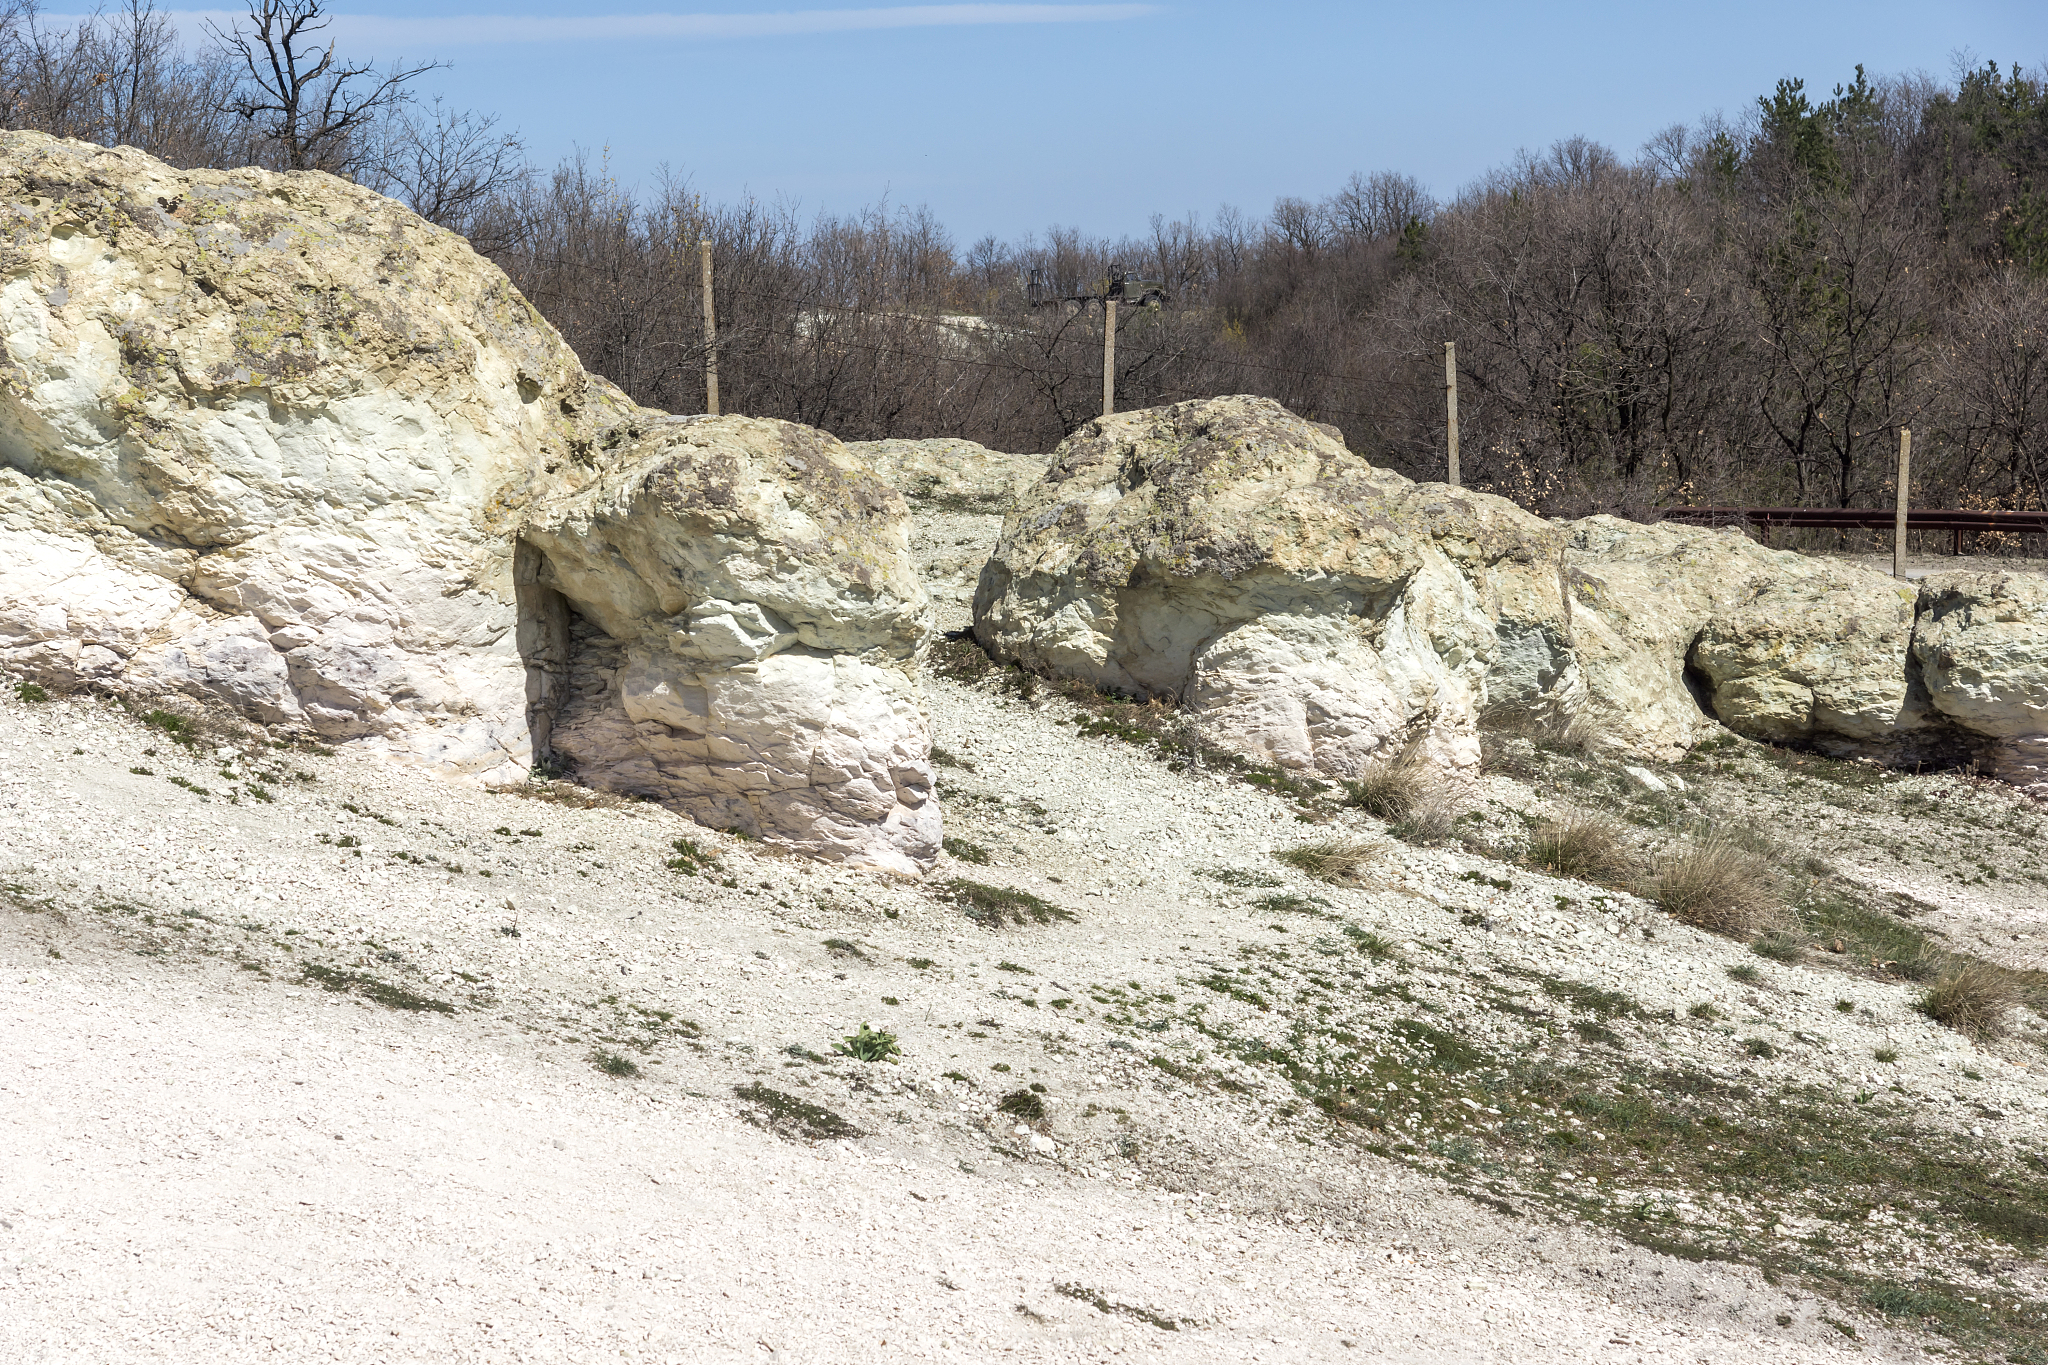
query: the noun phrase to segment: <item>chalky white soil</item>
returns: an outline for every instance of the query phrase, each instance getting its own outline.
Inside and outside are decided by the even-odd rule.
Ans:
[[[1390,849],[1356,888],[1309,882],[1268,855],[1313,834],[1283,799],[1061,727],[1074,708],[934,679],[929,688],[952,830],[992,860],[944,866],[922,885],[799,863],[644,805],[586,807],[472,790],[366,758],[205,741],[189,751],[107,702],[0,703],[0,1361],[1091,1361],[1095,1360],[1742,1361],[1925,1358],[1895,1324],[1728,1261],[1674,1259],[1617,1239],[1571,1209],[1647,1199],[1676,1227],[1791,1239],[1814,1230],[1797,1210],[1724,1210],[1681,1189],[1595,1189],[1561,1160],[1492,1181],[1492,1203],[1473,1202],[1433,1170],[1373,1155],[1366,1143],[1485,1136],[1510,1098],[1478,1090],[1445,1113],[1386,1098],[1384,1134],[1330,1121],[1219,1039],[1287,1040],[1291,1017],[1344,1022],[1370,1045],[1411,1014],[1503,1058],[1569,1051],[1568,1013],[1516,972],[1619,990],[1678,1023],[1613,1023],[1621,1048],[1752,1085],[1886,1086],[1931,1123],[2015,1153],[2044,1147],[2044,1088],[2031,1043],[1977,1048],[1914,1013],[1910,985],[1770,962],[1758,986],[1730,980],[1746,949],[1660,920],[1642,903],[1452,850]],[[935,888],[954,876],[1031,891],[1075,918],[984,929]],[[735,1092],[756,1084],[842,1116],[861,1137],[816,1138]],[[932,514],[925,542],[978,564],[990,519]],[[898,1036],[896,1062],[853,1062],[832,1046],[864,1021]],[[1992,1260],[1982,1292],[2040,1294],[2032,1259]],[[1919,1247],[1878,1242],[1858,1269],[1909,1278]],[[932,550],[947,612],[961,616],[973,576]],[[1552,798],[1494,778],[1495,818]],[[1257,903],[1273,893],[1320,898],[1321,916],[1284,916]],[[1022,1124],[997,1099],[1040,1086],[1045,1116]],[[1396,945],[1376,960],[1329,931],[1339,921]],[[1724,799],[1798,805],[1777,778]],[[1743,1049],[1760,1032],[1782,1045],[1768,1061]],[[592,1064],[611,1053],[640,1068],[621,1078]],[[1728,1023],[1686,1019],[1709,1000]]]

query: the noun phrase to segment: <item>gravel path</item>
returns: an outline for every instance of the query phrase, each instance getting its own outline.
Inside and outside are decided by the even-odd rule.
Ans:
[[[1822,1360],[1843,1352],[1716,1329],[1683,1312],[1651,1311],[1566,1282],[1584,1276],[1528,1258],[1522,1237],[1468,1213],[1474,1255],[1427,1254],[1250,1220],[1050,1171],[1042,1183],[981,1180],[939,1162],[891,1158],[854,1143],[790,1144],[739,1122],[721,1103],[622,1089],[594,1073],[498,1052],[461,1022],[410,1019],[339,997],[241,980],[212,963],[185,970],[94,952],[40,969],[11,930],[0,953],[0,1357],[12,1361],[1097,1360],[1126,1355],[1178,1361]],[[1127,1311],[1105,1312],[1058,1289],[1071,1284]]]

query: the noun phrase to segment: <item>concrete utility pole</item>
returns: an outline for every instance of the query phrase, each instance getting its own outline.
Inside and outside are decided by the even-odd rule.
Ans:
[[[1894,551],[1894,578],[1906,578],[1906,550],[1908,531],[1911,437],[1910,429],[1901,427],[1897,476]]]
[[[706,412],[711,415],[719,415],[718,371],[716,349],[716,330],[713,295],[712,244],[708,237],[699,240],[702,272],[703,316],[705,355]]]
[[[1112,296],[1104,299],[1105,335],[1103,370],[1103,392],[1102,415],[1106,417],[1114,414],[1115,406],[1115,344],[1118,300]]]
[[[1444,342],[1447,407],[1447,483],[1452,486],[1461,486],[1459,450],[1459,430],[1457,406],[1457,374],[1454,342]]]

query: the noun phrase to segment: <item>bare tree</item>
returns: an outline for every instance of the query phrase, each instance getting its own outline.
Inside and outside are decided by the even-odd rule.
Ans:
[[[510,244],[502,218],[487,211],[494,201],[531,173],[524,159],[524,141],[515,133],[501,131],[497,117],[450,109],[438,95],[427,107],[406,100],[391,107],[379,128],[379,144],[366,159],[359,178],[377,190],[402,199],[424,218],[469,237],[474,247],[488,254]]]
[[[225,32],[208,20],[208,28],[221,48],[240,64],[244,83],[228,106],[248,123],[282,170],[318,169],[351,175],[372,157],[375,125],[409,99],[408,83],[441,63],[394,67],[379,75],[372,63],[339,60],[332,43],[320,47],[318,36],[331,22],[320,0],[254,0],[247,14],[247,30],[238,20]]]

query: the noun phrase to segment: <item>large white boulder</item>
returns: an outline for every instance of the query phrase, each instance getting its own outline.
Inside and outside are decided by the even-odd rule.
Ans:
[[[545,752],[563,675],[544,647],[570,633],[572,609],[520,572],[526,520],[645,465],[678,428],[592,375],[494,265],[397,203],[321,173],[179,171],[139,153],[15,132],[0,134],[0,347],[0,668],[60,688],[87,686],[138,696],[174,691],[221,701],[254,718],[487,781],[519,780]],[[905,821],[866,763],[825,743],[764,758],[758,737],[775,728],[846,734],[895,754],[908,793],[926,744],[910,683],[918,628],[880,613],[850,618],[773,665],[780,680],[729,703],[709,724],[695,787],[717,788],[725,765],[798,763],[821,833],[811,839],[795,797],[762,831],[824,850],[862,845],[850,823]],[[736,525],[715,552],[731,568],[717,603],[642,593],[664,616],[696,611],[697,638],[747,640],[765,616],[796,620],[792,596],[825,580],[779,577],[795,542],[767,522]],[[588,599],[634,648],[662,632],[622,606],[634,569],[622,565]],[[913,835],[883,837],[891,865],[920,862],[936,815],[922,815]],[[651,793],[683,801],[685,760],[672,754]],[[761,466],[763,500],[798,490],[803,476]],[[767,665],[731,654],[704,667],[743,675]],[[877,548],[891,591],[912,592]],[[719,748],[727,717],[746,737]],[[608,781],[600,753],[586,778]]]
[[[579,640],[565,613],[541,609],[551,627],[542,649],[562,680],[550,716],[552,747],[601,785],[662,800],[709,824],[775,839],[807,852],[910,873],[936,859],[941,841],[926,722],[913,674],[931,637],[929,605],[910,558],[905,501],[833,437],[787,422],[725,417],[668,419],[651,425],[589,487],[537,507],[521,534],[537,557],[521,575],[600,629],[602,643]]]

